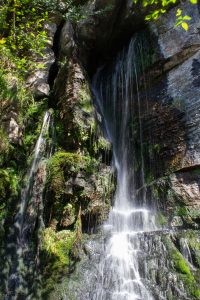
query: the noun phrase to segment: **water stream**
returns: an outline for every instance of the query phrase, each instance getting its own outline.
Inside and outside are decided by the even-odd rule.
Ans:
[[[133,38],[129,45],[128,49],[124,49],[118,56],[110,68],[101,68],[97,73],[94,79],[93,86],[97,111],[102,115],[104,133],[107,138],[112,143],[113,149],[113,162],[114,166],[117,171],[117,184],[116,193],[114,199],[114,205],[110,212],[108,220],[104,225],[104,232],[109,236],[106,242],[102,257],[99,264],[99,275],[97,279],[96,291],[93,296],[93,300],[152,300],[153,298],[145,286],[140,274],[140,267],[138,261],[141,255],[140,242],[141,237],[144,233],[156,230],[153,213],[146,205],[146,196],[145,191],[138,197],[136,191],[136,185],[144,186],[144,166],[142,150],[142,145],[140,148],[140,157],[141,163],[136,178],[136,151],[130,124],[137,115],[139,122],[139,133],[140,144],[142,144],[142,133],[140,113],[140,97],[138,89],[139,84],[138,80],[137,59],[135,52],[136,42]],[[133,94],[133,86],[137,91]],[[135,110],[135,103],[137,103],[137,110]]]
[[[6,261],[7,267],[3,270],[8,273],[5,287],[6,291],[5,300],[24,299],[33,299],[33,291],[32,287],[37,284],[39,280],[38,276],[34,277],[37,273],[37,268],[39,263],[37,249],[37,233],[35,237],[35,232],[39,232],[43,225],[42,215],[43,205],[43,201],[42,201],[46,175],[46,159],[48,159],[52,152],[52,143],[50,146],[48,143],[49,130],[52,125],[52,115],[48,110],[44,116],[41,130],[34,149],[32,163],[26,177],[26,183],[21,195],[21,200],[19,206],[18,212],[15,217],[14,225],[10,230],[7,240],[8,241],[6,249]],[[33,238],[36,244],[34,249],[32,248]]]

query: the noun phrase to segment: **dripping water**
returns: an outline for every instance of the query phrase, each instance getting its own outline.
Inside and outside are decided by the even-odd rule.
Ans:
[[[191,253],[190,248],[189,246],[186,238],[181,238],[180,241],[180,249],[183,256],[190,264],[193,264],[192,256]]]
[[[96,288],[91,299],[98,300],[152,300],[153,297],[145,286],[140,274],[140,269],[139,258],[145,256],[140,247],[140,240],[142,235],[147,232],[156,231],[153,212],[147,206],[145,193],[138,198],[136,191],[139,180],[140,187],[144,185],[144,163],[142,151],[143,138],[142,134],[141,113],[139,87],[139,76],[137,68],[136,44],[136,40],[132,39],[127,50],[123,50],[118,56],[116,60],[110,68],[102,67],[95,76],[93,83],[93,92],[95,96],[95,102],[96,108],[102,119],[102,125],[106,138],[112,143],[113,149],[113,164],[117,171],[117,182],[116,193],[114,199],[114,205],[111,210],[107,221],[104,226],[104,230],[108,237],[105,243],[103,254],[99,264]],[[140,172],[135,177],[137,158],[135,145],[137,144],[130,132],[130,124],[134,121],[137,116],[139,125],[140,153]],[[132,91],[135,86],[135,93]]]
[[[39,263],[37,249],[33,250],[31,245],[36,231],[38,232],[44,226],[42,217],[43,205],[43,200],[42,202],[46,176],[46,160],[51,156],[53,149],[53,143],[49,144],[47,138],[51,129],[53,134],[53,121],[51,112],[47,111],[44,116],[40,134],[36,143],[33,155],[33,158],[31,166],[26,176],[26,185],[22,191],[21,195],[21,199],[18,211],[15,217],[14,225],[11,229],[8,238],[7,237],[8,243],[6,249],[7,258],[6,256],[8,275],[8,279],[5,288],[6,292],[4,298],[5,300],[24,299],[32,299],[33,293],[32,287],[33,287],[35,283],[39,281],[38,276],[34,277],[37,273],[37,268]],[[35,241],[36,245],[38,242],[36,239]]]

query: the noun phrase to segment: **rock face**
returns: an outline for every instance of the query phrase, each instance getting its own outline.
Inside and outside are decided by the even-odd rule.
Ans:
[[[51,16],[51,17],[48,24],[46,24],[44,29],[47,33],[47,44],[44,50],[43,51],[43,56],[37,59],[38,65],[38,70],[35,70],[33,73],[29,75],[26,81],[27,86],[32,93],[33,93],[35,99],[38,100],[49,96],[50,89],[49,85],[49,81],[50,71],[52,66],[55,62],[55,54],[52,48],[53,48],[54,44],[54,38],[59,22],[59,18],[54,17],[56,16]]]
[[[26,83],[38,104],[37,108],[31,107],[25,126],[33,127],[34,136],[23,137],[16,109],[9,109],[9,114],[2,121],[9,139],[1,140],[0,148],[5,149],[9,141],[12,145],[24,147],[20,159],[25,161],[34,145],[33,139],[37,138],[38,124],[33,126],[35,120],[39,121],[42,109],[38,100],[48,97],[49,103],[54,109],[54,131],[50,134],[54,144],[52,154],[47,163],[47,178],[45,188],[43,179],[35,191],[36,196],[44,191],[44,207],[40,208],[36,203],[29,209],[30,217],[27,222],[34,233],[40,221],[44,229],[35,246],[40,253],[41,262],[40,267],[43,288],[41,299],[61,299],[92,300],[93,286],[97,273],[96,266],[105,242],[97,232],[99,227],[108,216],[114,185],[114,179],[111,163],[112,151],[110,143],[104,139],[101,130],[102,118],[93,107],[91,82],[100,66],[112,63],[112,59],[118,52],[133,37],[137,46],[135,51],[137,75],[137,84],[132,87],[136,101],[131,104],[130,111],[134,110],[135,114],[129,125],[127,133],[136,150],[136,158],[134,162],[136,166],[135,180],[138,196],[145,193],[149,205],[157,210],[157,222],[163,230],[144,234],[139,243],[145,255],[139,256],[140,272],[144,282],[151,290],[156,300],[194,300],[200,298],[199,281],[200,254],[200,111],[200,15],[198,8],[184,3],[179,6],[187,14],[192,16],[189,31],[185,32],[180,27],[174,27],[176,7],[172,9],[154,24],[145,24],[143,20],[145,9],[135,5],[132,0],[96,0],[81,2],[85,16],[77,22],[71,21],[60,21],[56,16],[46,26],[49,39],[45,51],[44,68],[39,68],[28,77]],[[8,198],[7,193],[17,194],[15,181],[11,180],[12,168],[8,168],[5,172],[0,172],[0,192],[4,200]],[[144,172],[143,186],[140,185],[141,167]],[[35,214],[40,210],[38,220]],[[56,74],[51,73],[55,66]]]
[[[187,13],[192,15],[191,29],[187,32],[181,31],[181,29],[172,27],[174,10],[173,10],[156,25],[152,25],[150,29],[157,37],[158,44],[160,48],[160,62],[162,59],[162,75],[154,79],[149,90],[147,90],[149,106],[149,111],[143,111],[142,115],[144,135],[144,141],[147,140],[147,148],[144,152],[146,164],[150,166],[146,168],[146,179],[147,183],[164,176],[171,175],[168,179],[174,195],[184,205],[199,209],[200,203],[198,200],[199,188],[199,181],[198,174],[200,158],[199,139],[199,100],[198,68],[200,56],[199,12],[197,8],[192,10],[191,5],[185,5],[184,9]],[[160,64],[159,60],[154,64]],[[151,130],[151,135],[148,134]]]
[[[68,21],[64,26],[61,34],[60,53],[64,62],[58,74],[54,88],[61,119],[64,125],[64,134],[66,138],[63,143],[63,147],[68,151],[83,153],[88,146],[88,131],[93,125],[93,118],[91,112],[87,110],[85,91],[89,89],[90,82],[88,78],[93,75],[99,65],[108,63],[114,53],[135,33],[135,38],[138,44],[137,55],[138,86],[132,87],[135,94],[139,91],[139,101],[133,104],[132,108],[138,113],[130,125],[130,132],[136,141],[138,171],[135,175],[139,195],[141,191],[146,193],[149,204],[159,210],[157,217],[157,221],[161,226],[175,229],[176,233],[171,233],[167,230],[154,234],[147,234],[144,240],[141,239],[141,247],[147,255],[141,258],[141,274],[156,299],[174,300],[179,299],[199,299],[200,292],[198,286],[200,212],[200,164],[199,131],[200,117],[199,113],[200,95],[199,71],[200,63],[200,17],[198,8],[188,4],[181,4],[180,8],[187,14],[193,16],[188,33],[178,27],[174,27],[176,8],[172,9],[155,24],[144,26],[142,9],[138,12],[131,1],[96,1],[84,4],[89,12],[88,16],[73,27]],[[83,269],[88,277],[92,267],[92,262],[96,263],[99,256],[100,241],[93,240],[85,244],[85,264],[81,263],[74,276],[86,282],[84,288],[79,285],[76,278],[66,283],[66,293],[68,297],[79,299],[92,299],[90,286],[92,281],[82,278],[81,273]],[[98,191],[97,178],[90,181],[84,177],[84,169],[76,171],[73,182],[65,177],[65,196],[73,194],[73,188],[85,190],[88,196],[93,190],[91,183]],[[58,222],[64,227],[70,226],[75,219],[70,206],[66,206],[63,216]],[[89,210],[94,211],[96,206],[97,212],[102,211],[97,197],[95,201],[89,200]],[[140,186],[137,177],[141,168],[144,163],[144,186]],[[84,208],[82,214],[83,222],[88,222],[84,217]]]

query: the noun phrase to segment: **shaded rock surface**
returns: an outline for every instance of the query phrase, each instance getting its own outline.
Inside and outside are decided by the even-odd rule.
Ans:
[[[176,8],[172,9],[155,24],[145,25],[143,19],[144,12],[139,6],[134,6],[133,1],[112,0],[108,1],[97,0],[84,3],[87,14],[84,19],[76,23],[68,21],[61,25],[59,18],[46,25],[49,36],[48,46],[45,51],[44,69],[37,70],[27,78],[27,83],[36,100],[49,96],[49,105],[55,108],[54,119],[54,153],[47,165],[47,180],[44,193],[44,207],[43,218],[45,227],[37,246],[41,257],[40,271],[43,278],[41,299],[63,299],[90,300],[95,299],[95,282],[99,275],[96,266],[104,253],[103,248],[108,237],[96,232],[99,226],[107,216],[114,187],[111,163],[112,151],[108,142],[103,139],[100,127],[102,123],[102,117],[94,108],[92,103],[91,78],[101,65],[112,63],[112,58],[129,40],[133,33],[138,44],[137,54],[138,86],[133,86],[133,94],[139,93],[139,100],[133,103],[129,110],[135,110],[137,117],[131,120],[128,132],[131,144],[134,136],[137,168],[135,179],[139,197],[141,192],[145,193],[149,204],[158,210],[157,221],[164,231],[141,234],[139,246],[146,255],[138,254],[141,276],[145,284],[152,292],[156,300],[178,300],[199,299],[200,295],[199,286],[200,250],[199,244],[200,214],[200,116],[199,112],[200,98],[200,25],[199,10],[188,4],[180,4],[187,14],[192,15],[190,29],[187,33],[178,27],[174,27]],[[11,143],[21,145],[22,129],[19,125],[17,114],[14,110],[4,122]],[[36,202],[34,208],[30,207],[30,227],[33,232],[37,226],[36,215],[38,207]],[[138,177],[144,161],[144,186],[140,186]],[[55,62],[58,73],[55,79],[50,78],[52,67]],[[59,45],[55,44],[54,36],[58,33],[58,26],[61,31]],[[58,49],[56,56],[51,47]],[[8,184],[7,174],[2,174],[6,179]],[[53,89],[50,95],[50,84]]]
[[[146,193],[149,204],[159,210],[157,217],[157,221],[165,230],[141,235],[141,247],[147,255],[138,258],[140,262],[140,272],[145,284],[149,287],[156,299],[199,299],[199,281],[198,277],[200,209],[199,170],[199,94],[199,64],[200,57],[199,10],[188,4],[180,4],[186,14],[192,15],[192,19],[189,32],[185,32],[179,27],[174,27],[174,17],[177,8],[170,10],[160,21],[143,29],[144,25],[141,10],[139,16],[132,8],[132,1],[109,1],[109,3],[101,1],[95,1],[86,5],[91,13],[73,29],[67,22],[64,27],[61,37],[61,52],[65,55],[73,55],[68,64],[64,65],[60,70],[58,79],[68,73],[68,79],[64,84],[68,97],[61,93],[63,82],[59,79],[57,92],[63,120],[76,120],[76,114],[72,113],[74,100],[77,96],[77,90],[83,81],[88,81],[88,77],[80,73],[80,60],[90,76],[99,64],[108,62],[114,52],[127,42],[131,35],[140,29],[137,39],[138,43],[138,54],[137,66],[139,73],[138,87],[133,87],[134,94],[139,89],[139,98],[140,108],[136,102],[130,109],[135,109],[139,115],[130,123],[129,136],[139,141],[141,137],[139,127],[140,121],[142,125],[142,141],[136,143],[138,174],[135,174],[138,194],[142,191]],[[98,270],[93,266],[98,265],[106,237],[96,236],[89,241],[85,243],[83,259],[77,266],[76,272],[61,284],[62,292],[53,292],[50,299],[58,295],[62,298],[68,295],[68,299],[95,299],[94,291],[95,281],[98,277]],[[68,123],[65,127],[69,139],[66,145],[75,150],[81,149],[75,140],[70,138],[72,129]],[[144,161],[145,185],[140,187],[137,178],[142,164],[141,159],[141,151]],[[79,187],[84,185],[83,179],[78,178]],[[70,89],[70,77],[72,78],[74,89]],[[70,105],[65,107],[66,102],[70,100]],[[96,117],[101,121],[101,115]],[[101,15],[101,8],[105,13]]]

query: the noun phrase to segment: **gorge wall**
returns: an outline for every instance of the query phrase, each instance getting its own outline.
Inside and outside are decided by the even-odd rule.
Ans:
[[[118,52],[128,45],[131,37],[135,37],[138,45],[136,51],[138,75],[138,85],[132,87],[132,92],[140,98],[130,109],[137,112],[129,125],[128,132],[130,139],[134,141],[135,153],[136,178],[140,178],[140,169],[144,168],[144,180],[141,186],[141,180],[136,181],[138,195],[146,194],[147,204],[156,210],[156,221],[161,229],[155,234],[146,234],[140,246],[145,252],[146,266],[142,262],[145,257],[141,257],[141,275],[145,284],[151,291],[155,299],[177,300],[200,299],[200,143],[200,11],[199,7],[184,3],[179,6],[192,18],[187,32],[174,25],[176,7],[172,9],[158,21],[148,24],[143,23],[144,9],[135,5],[130,1],[113,0],[107,1],[85,1],[86,16],[77,22],[64,21],[54,15],[47,25],[49,36],[49,44],[46,50],[46,67],[43,71],[35,72],[28,77],[27,84],[36,101],[36,108],[29,112],[26,122],[19,124],[19,109],[10,105],[8,117],[2,121],[4,133],[8,135],[12,150],[7,157],[5,152],[3,159],[19,162],[20,166],[17,174],[18,178],[24,178],[28,164],[27,158],[31,156],[44,112],[50,108],[53,115],[54,131],[50,133],[49,142],[53,141],[53,152],[47,162],[47,172],[42,212],[37,205],[35,209],[39,213],[32,214],[27,210],[27,220],[31,216],[34,220],[30,232],[32,244],[29,257],[25,257],[25,265],[30,265],[39,275],[32,285],[30,273],[26,287],[28,291],[20,292],[15,299],[89,299],[93,299],[93,288],[97,272],[95,267],[98,263],[104,241],[100,226],[108,215],[115,188],[115,171],[112,166],[112,145],[103,137],[102,116],[95,106],[94,96],[92,92],[92,81],[99,67],[103,65],[109,68]],[[2,249],[9,249],[9,242],[7,238],[12,227],[20,200],[21,183],[16,191],[9,162],[0,175],[0,189],[2,205],[6,207],[1,218]],[[3,299],[14,299],[17,288],[17,280],[12,271],[6,250],[2,250],[1,293]],[[42,214],[43,226],[37,226]],[[2,141],[0,147],[4,150],[6,142]],[[33,140],[27,140],[30,135],[34,136]],[[13,275],[8,283],[8,278]]]

